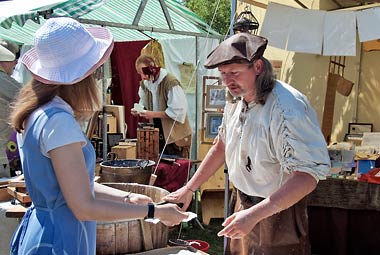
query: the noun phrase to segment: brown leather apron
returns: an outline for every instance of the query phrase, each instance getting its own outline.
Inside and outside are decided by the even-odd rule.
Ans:
[[[258,223],[250,233],[241,239],[228,239],[225,255],[310,255],[311,253],[308,235],[308,219],[306,198],[289,208],[279,213],[265,219]],[[264,198],[249,196],[235,189],[232,194],[230,206],[235,212],[246,209],[260,202]]]

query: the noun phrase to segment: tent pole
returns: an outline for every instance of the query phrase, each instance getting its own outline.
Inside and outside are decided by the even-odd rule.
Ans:
[[[224,221],[229,215],[228,209],[229,199],[229,177],[227,164],[225,163],[224,171],[225,179],[224,201]],[[231,3],[230,23],[230,28],[229,33],[231,37],[234,33],[234,32],[232,28],[232,24],[234,23],[234,19],[236,11],[236,0],[232,0]],[[224,238],[224,254],[226,251],[228,241],[228,239],[225,235]]]
[[[224,221],[229,215],[228,205],[229,203],[229,183],[228,168],[226,163],[224,169],[225,178],[225,182],[224,199]],[[226,252],[228,238],[224,236],[224,252]]]
[[[355,96],[356,96],[355,101],[355,106],[354,117],[353,122],[356,123],[358,122],[358,111],[359,97],[360,89],[361,73],[361,67],[363,51],[363,46],[362,48],[363,43],[360,43],[359,56],[359,62],[357,70],[356,88],[355,91],[356,91]]]
[[[192,36],[205,37],[210,38],[223,39],[223,35],[210,34],[206,34],[194,32],[188,32],[184,31],[174,30],[159,28],[142,26],[134,25],[123,24],[115,22],[102,21],[89,19],[77,18],[76,18],[80,23],[87,24],[104,26],[122,28],[135,30],[148,31],[152,33],[156,32],[157,33],[177,34],[179,35]]]
[[[107,146],[108,142],[107,133],[107,115],[106,111],[107,93],[106,83],[105,74],[105,69],[104,64],[99,68],[101,68],[102,78],[102,111],[103,117],[102,119],[103,123],[102,134],[102,156],[103,160],[101,161],[107,161],[107,156],[108,150]]]
[[[194,158],[196,159],[200,158],[198,156],[198,145],[197,141],[198,135],[198,120],[197,116],[198,110],[198,100],[199,102],[198,95],[198,67],[198,54],[199,54],[198,50],[198,46],[199,40],[198,42],[198,37],[195,37],[195,52],[196,50],[195,58],[196,69],[195,67],[196,76],[195,96],[195,126],[194,130],[195,130],[192,144],[194,144],[197,146],[191,146],[193,147],[192,149],[194,152]],[[195,196],[195,212],[198,216],[198,194],[196,191]]]

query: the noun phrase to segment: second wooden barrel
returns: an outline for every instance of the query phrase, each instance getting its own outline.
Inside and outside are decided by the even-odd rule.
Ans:
[[[146,222],[140,219],[134,219],[134,220],[103,222],[97,222],[97,242],[96,246],[97,254],[128,254],[146,251],[166,247],[168,240],[168,227],[160,222],[156,224]],[[152,198],[155,203],[161,202],[163,197],[170,192],[158,187],[134,183],[101,183],[103,184],[118,189],[146,195]]]

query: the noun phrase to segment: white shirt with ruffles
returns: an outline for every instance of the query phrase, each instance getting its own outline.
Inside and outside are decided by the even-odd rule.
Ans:
[[[184,92],[181,86],[175,86],[169,90],[168,94],[168,98],[167,107],[165,112],[170,118],[179,122],[183,124],[185,122],[187,111],[187,100]],[[158,86],[168,73],[165,69],[161,68],[160,70],[160,74],[157,80],[153,82],[146,80],[143,81],[147,89],[152,93],[152,97],[153,111],[159,111],[159,103]],[[139,104],[140,104],[146,107],[144,104],[146,95],[142,88],[140,86],[138,94],[140,99]]]
[[[219,131],[219,136],[225,144],[225,154],[229,177],[235,187],[250,196],[268,197],[286,182],[293,171],[298,171],[308,173],[318,180],[329,172],[330,162],[325,141],[321,131],[317,115],[305,96],[291,86],[280,81],[276,81],[275,87],[268,97],[264,105],[252,103],[246,106],[245,102],[241,101],[226,104],[222,124]]]

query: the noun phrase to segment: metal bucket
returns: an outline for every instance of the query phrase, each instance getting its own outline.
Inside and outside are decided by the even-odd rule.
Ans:
[[[150,223],[140,219],[130,219],[132,220],[121,221],[101,222],[97,222],[97,231],[96,254],[127,254],[141,252],[166,247],[168,240],[168,227],[160,222],[156,224]],[[146,195],[152,198],[153,202],[158,203],[163,202],[162,198],[170,192],[158,187],[133,183],[102,183],[105,185],[118,189]]]
[[[114,159],[116,160],[111,160],[100,163],[101,168],[100,175],[100,182],[123,183],[130,183],[149,184],[150,177],[152,172],[152,168],[155,164],[155,162],[150,160],[136,159],[132,159],[122,160]]]

